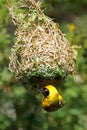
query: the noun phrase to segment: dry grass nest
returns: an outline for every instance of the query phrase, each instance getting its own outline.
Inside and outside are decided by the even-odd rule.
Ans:
[[[24,5],[18,3],[10,8],[9,9],[13,22],[14,23],[16,27],[16,31],[15,33],[16,37],[16,41],[11,50],[10,62],[9,67],[11,71],[15,73],[16,76],[20,81],[22,83],[29,86],[29,82],[32,86],[34,80],[34,85],[36,86],[41,86],[41,82],[43,86],[43,83],[48,84],[48,80],[53,83],[54,83],[55,79],[57,79],[56,83],[60,78],[66,77],[67,74],[71,74],[75,69],[76,65],[75,64],[76,55],[76,50],[72,47],[68,41],[65,36],[57,26],[50,18],[46,16],[40,8],[40,3],[33,1],[29,0],[22,4]],[[39,85],[38,81],[41,81]]]

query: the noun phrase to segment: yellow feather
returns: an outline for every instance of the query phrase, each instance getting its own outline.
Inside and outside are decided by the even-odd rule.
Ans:
[[[49,94],[46,98],[45,95],[42,99],[42,106],[45,110],[49,112],[56,111],[60,108],[64,106],[64,101],[63,97],[59,94],[58,90],[53,86],[52,85],[48,85],[43,88],[46,88],[49,92]]]

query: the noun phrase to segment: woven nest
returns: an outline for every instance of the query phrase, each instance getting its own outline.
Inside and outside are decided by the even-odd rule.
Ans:
[[[9,67],[11,71],[15,73],[16,76],[21,83],[30,88],[33,87],[42,87],[43,85],[52,84],[57,86],[59,82],[59,80],[66,76],[67,74],[71,74],[75,69],[75,51],[68,41],[65,37],[65,36],[56,25],[50,18],[46,16],[40,8],[40,3],[37,3],[34,1],[29,0],[22,4],[17,4],[10,8],[10,12],[14,25],[15,23],[16,29],[16,33],[15,31],[16,36],[16,40],[15,44],[11,50],[10,62]]]

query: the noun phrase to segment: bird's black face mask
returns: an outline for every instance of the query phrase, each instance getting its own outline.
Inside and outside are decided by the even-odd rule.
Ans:
[[[40,89],[39,93],[40,92],[45,96],[43,97],[47,97],[49,94],[49,90],[48,89],[44,87],[45,88]]]

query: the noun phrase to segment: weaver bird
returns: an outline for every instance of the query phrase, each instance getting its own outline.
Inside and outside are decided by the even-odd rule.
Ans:
[[[43,94],[42,102],[42,106],[46,111],[51,112],[56,111],[60,108],[64,106],[64,101],[63,97],[59,94],[58,90],[53,86],[52,85],[48,85],[44,87],[39,91]]]

